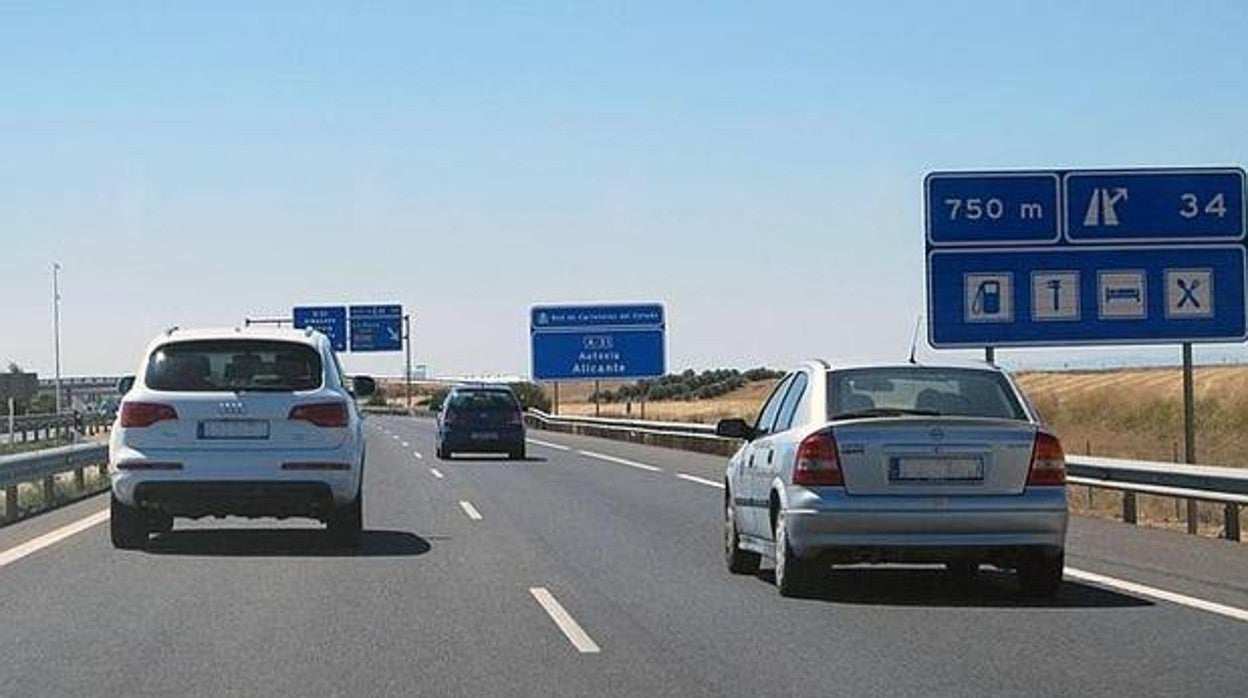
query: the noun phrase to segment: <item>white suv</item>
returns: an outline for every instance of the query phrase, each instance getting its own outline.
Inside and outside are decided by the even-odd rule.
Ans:
[[[143,548],[150,534],[171,531],[174,517],[308,517],[324,521],[337,542],[351,546],[358,540],[363,518],[362,476],[365,448],[361,417],[354,398],[371,394],[376,386],[370,378],[356,377],[349,384],[326,336],[311,330],[235,328],[216,330],[171,330],[150,342],[137,376],[122,380],[123,397],[110,439],[112,544],[120,548]]]

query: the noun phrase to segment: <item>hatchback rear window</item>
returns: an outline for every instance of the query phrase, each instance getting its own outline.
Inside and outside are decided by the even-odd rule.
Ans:
[[[278,341],[242,340],[211,340],[169,343],[159,347],[150,357],[145,378],[146,387],[156,390],[187,392],[239,391],[289,392],[318,389],[322,384],[322,363],[318,352],[305,344]]]
[[[497,390],[489,391],[465,391],[454,393],[449,400],[449,407],[454,410],[493,411],[514,411],[519,409],[519,404],[515,398],[510,392]]]
[[[1026,420],[1026,414],[1005,377],[995,372],[970,369],[907,367],[829,371],[828,391],[829,420],[851,416],[886,416],[912,414],[917,415],[977,417]]]

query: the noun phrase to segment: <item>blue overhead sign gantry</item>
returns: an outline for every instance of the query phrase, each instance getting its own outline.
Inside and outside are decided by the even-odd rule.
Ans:
[[[666,373],[665,344],[665,313],[662,304],[620,304],[593,306],[536,306],[531,309],[530,320],[533,379],[538,380],[629,380],[658,377]]]
[[[348,350],[356,352],[396,351],[402,349],[402,306],[397,304],[377,305],[327,306],[303,306],[293,308],[292,317],[294,328],[311,328],[326,335],[335,351],[344,352]]]
[[[402,349],[402,306],[395,304],[383,305],[354,305],[349,307],[350,344],[352,352],[396,351]]]
[[[1248,336],[1245,290],[1248,280],[1245,250],[1245,173],[1239,168],[1017,172],[946,172],[929,174],[925,182],[926,253],[930,343],[937,348],[965,347],[1169,343],[1245,340]]]
[[[293,308],[292,317],[294,327],[299,329],[310,328],[326,335],[335,351],[347,351],[347,312],[345,306],[304,306]]]

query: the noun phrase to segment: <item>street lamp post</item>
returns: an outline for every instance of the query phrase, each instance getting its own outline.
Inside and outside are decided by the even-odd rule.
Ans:
[[[55,369],[55,407],[58,414],[62,413],[62,386],[60,340],[60,306],[61,296],[59,292],[59,272],[62,266],[54,261],[53,267],[54,337]]]

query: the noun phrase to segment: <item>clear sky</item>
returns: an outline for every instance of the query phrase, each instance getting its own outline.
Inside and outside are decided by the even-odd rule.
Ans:
[[[856,359],[903,358],[924,299],[921,180],[932,169],[1241,165],[1248,159],[1248,10],[1242,2],[1100,2],[528,3],[73,3],[0,0],[0,359],[52,372],[51,264],[63,263],[63,355],[66,375],[128,371],[146,341],[165,326],[232,325],[249,316],[284,315],[303,302],[395,301],[415,312],[417,360],[440,372],[528,372],[527,308],[535,302],[658,299],[669,307],[669,367],[784,365],[813,356]],[[1115,361],[1177,356],[1177,352],[1005,352],[1014,362]],[[399,373],[401,355],[346,359],[353,370]],[[1242,346],[1203,348],[1197,357],[1248,357]]]

